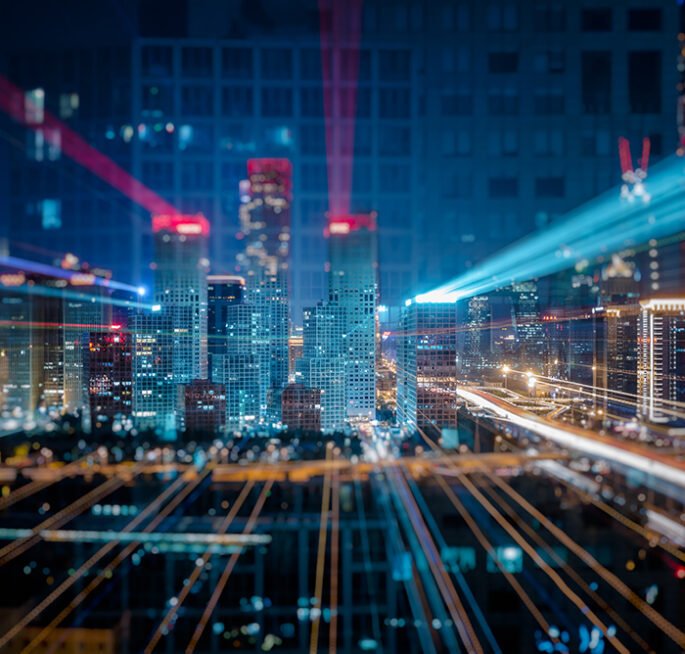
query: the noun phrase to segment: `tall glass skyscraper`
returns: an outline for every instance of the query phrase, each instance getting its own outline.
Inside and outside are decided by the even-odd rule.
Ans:
[[[329,302],[340,307],[342,319],[343,357],[345,361],[346,393],[346,412],[349,420],[375,418],[376,364],[376,309],[378,289],[377,266],[376,213],[331,217],[327,228],[329,248]]]
[[[153,217],[153,230],[155,237],[154,300],[169,317],[173,336],[173,373],[176,384],[188,383],[193,380],[207,378],[207,272],[209,265],[207,257],[207,242],[209,234],[209,223],[202,215],[162,215]]]
[[[253,306],[258,317],[256,348],[260,374],[260,418],[267,422],[277,422],[280,414],[280,394],[288,381],[289,289],[290,206],[292,195],[292,168],[288,159],[249,159],[247,168],[248,179],[241,183],[241,203],[240,210],[241,232],[246,247],[238,257],[238,264],[246,279],[246,300]]]

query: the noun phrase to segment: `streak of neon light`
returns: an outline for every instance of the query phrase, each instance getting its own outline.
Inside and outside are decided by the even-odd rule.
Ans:
[[[31,104],[23,90],[16,86],[5,77],[0,74],[0,108],[17,122],[35,131],[46,131],[60,134],[62,152],[71,159],[142,207],[154,214],[174,214],[179,213],[176,208],[92,146],[68,126],[47,111],[43,111],[43,121],[35,123],[27,119],[27,103]]]
[[[653,238],[661,238],[682,231],[682,216],[685,209],[685,167],[682,158],[671,157],[657,166],[651,176],[652,203],[648,204],[626,204],[620,201],[618,191],[611,190],[571,212],[556,224],[545,230],[538,232],[511,245],[473,269],[453,280],[415,298],[419,302],[455,301],[502,287],[517,281],[554,273],[573,266],[578,260],[589,259],[616,250],[627,244],[634,245]]]
[[[329,209],[332,214],[349,214],[352,180],[359,57],[359,45],[361,33],[361,14],[362,0],[319,0],[320,36],[324,114],[326,136]]]
[[[113,280],[97,276],[89,272],[67,270],[54,266],[11,256],[0,256],[0,266],[4,266],[15,269],[19,271],[33,273],[71,281],[78,281],[86,276],[93,283],[89,285],[138,293],[138,287]]]

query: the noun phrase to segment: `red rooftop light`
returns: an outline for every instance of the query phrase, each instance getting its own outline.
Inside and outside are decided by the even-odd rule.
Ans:
[[[165,231],[187,236],[209,236],[210,228],[208,220],[201,214],[192,215],[182,214],[171,214],[167,215],[157,215],[153,217],[152,222],[153,233],[157,233]]]
[[[364,228],[370,231],[376,231],[376,212],[372,212],[367,214],[346,214],[330,216],[326,233],[326,235],[346,234]]]

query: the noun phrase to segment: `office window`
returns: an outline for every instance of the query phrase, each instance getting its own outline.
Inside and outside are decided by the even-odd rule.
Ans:
[[[537,90],[534,95],[534,110],[537,115],[559,115],[564,113],[565,109],[565,98],[562,90]]]
[[[495,130],[489,132],[489,154],[492,156],[516,156],[519,152],[519,144],[518,131],[513,129]]]
[[[166,161],[160,161],[150,160],[142,162],[142,180],[148,186],[156,190],[171,190],[174,186],[173,163]]]
[[[323,196],[324,197],[304,198],[300,202],[302,218],[302,224],[305,226],[316,226],[323,225],[325,212],[328,210],[328,206],[327,197]]]
[[[291,49],[287,48],[264,48],[261,53],[261,68],[263,79],[272,80],[288,80],[292,78],[293,66],[293,54]]]
[[[612,155],[612,144],[610,135],[608,131],[598,129],[586,132],[582,135],[580,143],[581,147],[581,154],[584,156],[605,156]]]
[[[379,53],[379,76],[381,81],[406,81],[410,79],[411,75],[411,52],[408,50],[381,50]]]
[[[143,46],[141,50],[142,68],[142,72],[143,76],[167,76],[172,74],[173,64],[173,48],[164,46]]]
[[[488,72],[492,74],[507,74],[516,73],[518,69],[518,54],[515,52],[497,52],[488,54]]]
[[[541,130],[535,130],[533,141],[534,154],[544,156],[562,156],[565,154],[564,149],[564,133],[560,130]]]
[[[309,155],[325,155],[325,130],[322,122],[321,124],[305,124],[300,127],[300,147],[302,154]]]
[[[184,159],[181,164],[181,183],[184,191],[209,190],[213,189],[213,166],[211,161],[196,161]]]
[[[371,164],[363,161],[357,160],[354,165],[353,174],[353,193],[357,198],[359,194],[370,193],[372,190],[372,182],[373,180]]]
[[[368,123],[362,122],[357,122],[355,125],[355,130],[354,149],[355,155],[365,156],[372,154],[375,132]]]
[[[472,154],[472,141],[471,132],[467,130],[446,129],[441,132],[440,136],[441,150],[443,155],[452,156],[466,156]]]
[[[656,114],[661,112],[662,79],[662,66],[661,53],[657,51],[634,51],[629,53],[628,70],[628,91],[630,111],[635,114]]]
[[[288,88],[271,87],[262,89],[261,99],[262,103],[262,115],[268,117],[282,117],[291,116],[293,112],[292,101],[292,90]]]
[[[612,23],[612,12],[610,8],[586,8],[581,11],[581,30],[587,32],[598,32],[611,31]]]
[[[411,95],[409,89],[381,89],[379,94],[380,106],[380,118],[409,118],[411,114]]]
[[[191,85],[183,86],[181,90],[181,113],[186,116],[208,116],[213,114],[213,99],[212,88],[209,86]]]
[[[471,18],[470,7],[465,4],[457,4],[450,0],[446,0],[445,4],[443,4],[439,11],[434,13],[438,21],[438,27],[444,31],[449,32],[463,32],[468,31],[471,27]]]
[[[303,191],[307,191],[324,192],[327,188],[327,174],[325,161],[315,163],[303,163],[301,169],[301,182]]]
[[[300,112],[302,116],[311,117],[323,117],[323,95],[321,87],[305,87],[300,90]]]
[[[444,198],[453,199],[467,199],[472,197],[473,193],[473,178],[471,174],[462,170],[453,170],[447,169],[443,172],[442,183],[442,194]]]
[[[657,156],[661,156],[663,153],[663,138],[662,134],[658,133],[653,133],[649,135],[651,145],[650,150],[651,154]]]
[[[222,73],[224,77],[239,79],[248,79],[252,78],[254,74],[253,63],[253,50],[246,48],[224,48],[222,51]]]
[[[253,91],[252,87],[245,87],[231,86],[229,87],[224,87],[222,91],[222,115],[233,117],[248,117],[252,115],[254,110]]]
[[[581,53],[581,94],[583,111],[588,114],[606,114],[611,111],[612,101],[611,89],[612,79],[612,68],[611,53],[602,51],[591,51]]]
[[[168,84],[155,83],[143,85],[141,96],[141,109],[144,111],[159,111],[166,115],[174,114],[174,98],[172,85]]]
[[[536,53],[533,60],[535,72],[547,74],[560,74],[565,72],[565,55],[564,50],[556,49],[543,52]]]
[[[565,194],[565,182],[563,177],[544,177],[535,179],[535,193],[536,197],[545,198],[563,198]]]
[[[473,97],[470,93],[464,92],[444,94],[441,98],[441,112],[443,116],[463,116],[472,115],[473,111]]]
[[[512,32],[518,29],[518,8],[512,4],[501,4],[490,4],[487,13],[487,25],[489,30],[500,32]]]
[[[386,192],[405,193],[409,187],[410,179],[410,167],[407,165],[386,163],[379,166],[379,184],[381,192]]]
[[[514,198],[518,196],[518,179],[514,177],[493,177],[488,180],[488,193],[490,198]]]
[[[380,127],[379,136],[379,151],[381,155],[394,156],[407,156],[411,154],[411,131],[409,127],[401,126],[386,125]]]
[[[501,89],[499,90],[491,90],[488,94],[488,112],[492,115],[517,115],[519,111],[519,97],[515,89]]]
[[[357,90],[356,99],[356,118],[370,118],[372,113],[372,98],[371,89],[363,87],[359,87]]]
[[[322,78],[321,55],[321,50],[318,48],[307,48],[300,51],[300,76],[301,80],[320,81]]]
[[[630,9],[628,12],[628,29],[631,31],[659,31],[662,27],[662,14],[661,9],[655,8],[643,8],[639,9]]]
[[[551,5],[545,2],[545,4],[536,6],[534,12],[534,28],[536,32],[563,32],[566,28],[566,15],[564,7],[560,4]]]
[[[184,76],[210,77],[213,75],[213,49],[206,47],[183,47],[181,55],[181,62],[182,72]]]

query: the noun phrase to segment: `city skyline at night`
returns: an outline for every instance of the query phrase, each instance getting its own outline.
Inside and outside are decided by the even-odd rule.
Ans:
[[[5,1],[0,22],[0,652],[174,652],[485,653],[674,654],[685,650],[685,9],[677,0],[119,0]]]

